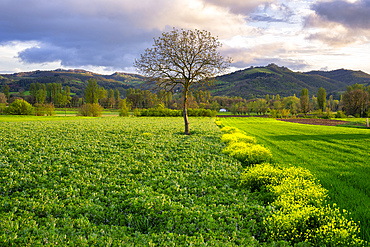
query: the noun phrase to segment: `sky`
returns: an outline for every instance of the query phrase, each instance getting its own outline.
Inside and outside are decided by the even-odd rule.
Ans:
[[[174,28],[207,30],[224,44],[219,50],[222,55],[232,58],[231,71],[247,68],[251,66],[265,66],[272,63],[298,71],[347,69],[358,70],[370,73],[370,0],[333,0],[329,1],[311,0],[139,0],[0,0],[0,73],[14,73],[23,71],[65,69],[83,69],[102,74],[111,74],[116,71],[121,72],[135,73],[134,62],[145,50],[153,45],[153,38],[157,38],[164,32],[170,31]]]

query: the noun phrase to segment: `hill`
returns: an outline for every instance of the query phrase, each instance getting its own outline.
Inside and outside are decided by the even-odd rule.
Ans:
[[[332,94],[335,98],[339,98],[340,93],[345,91],[347,86],[357,83],[362,84],[366,86],[370,84],[370,75],[360,71],[347,70],[343,69],[331,71],[294,72],[285,67],[280,67],[274,64],[262,67],[253,67],[216,77],[215,85],[210,88],[212,96],[227,96],[232,97],[239,96],[246,99],[252,99],[258,97],[265,97],[266,94],[274,95],[278,94],[282,97],[291,96],[295,94],[299,96],[302,88],[307,88],[310,95],[316,95],[319,88],[322,87],[326,89],[328,95]],[[107,89],[118,89],[122,96],[127,88],[138,88],[145,79],[145,77],[135,74],[117,72],[111,75],[103,75],[79,69],[69,70],[58,69],[51,71],[43,71],[23,72],[11,74],[4,74],[0,75],[0,85],[8,84],[11,92],[28,91],[30,83],[60,83],[64,86],[70,86],[71,92],[81,97],[89,79],[95,79],[99,85]]]
[[[343,70],[345,69],[326,72],[320,71],[313,71],[304,73],[298,72],[294,72],[285,67],[280,67],[274,64],[271,64],[265,67],[252,67],[225,75],[216,78],[215,86],[211,89],[212,95],[238,96],[248,99],[259,97],[263,97],[267,94],[274,95],[278,94],[283,97],[295,95],[299,96],[302,88],[307,88],[310,95],[316,95],[319,88],[322,87],[326,89],[328,95],[331,94],[338,97],[340,92],[345,91],[347,86],[356,83],[370,85],[370,75],[361,71]]]
[[[126,73],[119,73],[117,72],[111,75],[102,75],[87,71],[78,69],[70,70],[57,69],[52,71],[40,71],[40,70],[29,72],[23,72],[11,74],[4,74],[0,75],[0,84],[8,84],[11,92],[26,91],[28,90],[31,83],[60,83],[64,86],[70,86],[71,92],[76,94],[78,96],[82,96],[83,93],[89,79],[95,79],[99,85],[108,90],[111,89],[118,89],[122,95],[125,90],[132,87],[136,87],[142,83],[145,78],[139,75]]]

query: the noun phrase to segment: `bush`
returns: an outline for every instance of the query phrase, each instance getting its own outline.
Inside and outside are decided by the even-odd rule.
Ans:
[[[346,112],[341,111],[337,111],[335,115],[335,118],[346,118],[347,117],[345,113]]]
[[[7,113],[11,115],[32,115],[34,110],[34,109],[31,104],[28,103],[28,102],[21,99],[17,99],[12,103],[10,104],[7,110]]]
[[[271,160],[272,156],[271,152],[266,148],[260,145],[246,144],[248,143],[242,142],[234,142],[229,145],[229,146],[225,148],[223,152],[231,157],[235,158],[242,162],[243,163],[248,165],[251,164],[257,164],[265,162]]]
[[[99,117],[101,116],[103,111],[103,107],[96,103],[90,104],[91,103],[83,105],[79,108],[79,115],[82,116],[86,116]]]
[[[248,136],[242,133],[236,132],[237,133],[229,134],[224,134],[221,139],[222,142],[229,144],[235,142],[243,142],[249,144],[254,144],[256,143],[256,139],[253,137]]]
[[[234,127],[233,127],[226,126],[222,128],[221,131],[221,132],[227,134],[238,133],[242,132],[240,130]]]
[[[119,101],[119,116],[123,117],[124,116],[129,116],[129,112],[131,108],[131,107],[128,103],[127,105],[126,99]]]
[[[51,116],[55,115],[55,108],[53,103],[45,104],[40,104],[36,103],[35,106],[35,115],[38,116]]]
[[[343,215],[335,205],[332,206],[326,205],[327,191],[320,185],[309,171],[305,169],[292,167],[288,168],[283,168],[266,163],[250,167],[241,176],[241,185],[246,187],[254,191],[262,191],[264,201],[275,209],[273,213],[265,217],[263,222],[266,233],[266,240],[273,241],[289,241],[293,243],[305,242],[318,246],[363,246],[364,241],[357,237],[359,229],[355,222],[346,218],[347,212],[343,210]]]

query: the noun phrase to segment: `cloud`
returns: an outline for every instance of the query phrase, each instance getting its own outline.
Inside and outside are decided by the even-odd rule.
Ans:
[[[257,0],[253,1],[237,0],[205,0],[206,3],[214,4],[215,5],[225,8],[234,13],[247,15],[248,14],[252,12],[258,7],[265,4],[274,2],[274,0]]]
[[[153,37],[159,37],[162,32],[170,30],[174,27],[192,29],[196,28],[209,30],[213,35],[222,38],[230,38],[234,33],[247,34],[254,32],[254,28],[247,26],[244,16],[228,12],[221,6],[207,3],[200,0],[191,0],[187,1],[177,0],[169,1],[165,0],[151,1],[147,0],[139,2],[132,0],[26,0],[1,0],[0,5],[0,43],[16,41],[23,42],[31,41],[38,44],[33,47],[22,50],[17,57],[24,63],[43,63],[59,61],[64,66],[103,66],[120,69],[132,66],[134,59],[140,55],[144,50],[152,45]]]
[[[361,0],[353,2],[349,2],[341,0],[334,0],[336,1],[324,2],[319,2],[311,6],[314,13],[308,16],[305,21],[305,28],[315,30],[315,31],[308,36],[309,39],[321,41],[332,46],[344,46],[356,43],[364,43],[369,41],[370,37],[370,0]]]

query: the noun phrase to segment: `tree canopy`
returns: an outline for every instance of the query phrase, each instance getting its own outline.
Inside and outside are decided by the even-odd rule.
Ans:
[[[146,49],[144,53],[135,61],[134,65],[137,69],[139,73],[149,78],[149,82],[157,89],[169,92],[175,89],[181,89],[183,93],[183,115],[185,123],[185,134],[189,134],[189,123],[187,115],[187,108],[188,92],[200,86],[208,85],[209,81],[215,76],[225,71],[229,66],[231,59],[221,56],[217,49],[222,46],[218,39],[212,36],[210,32],[203,30],[179,30],[174,28],[172,31],[162,33],[162,36],[154,40],[154,44],[152,48]]]

